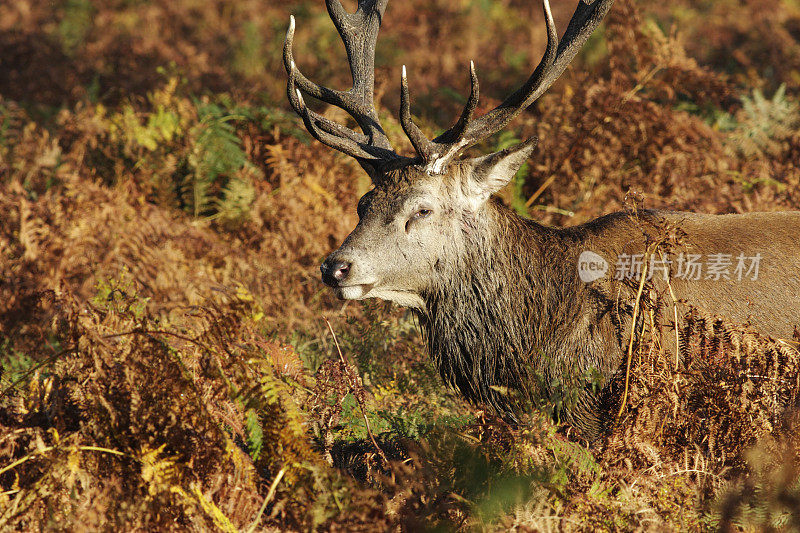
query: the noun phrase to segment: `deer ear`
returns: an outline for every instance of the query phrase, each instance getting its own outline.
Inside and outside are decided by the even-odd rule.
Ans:
[[[471,203],[479,205],[487,200],[492,194],[497,192],[505,186],[515,175],[520,168],[530,157],[538,141],[535,136],[525,141],[509,148],[484,156],[467,160],[468,171],[465,176],[464,191]]]

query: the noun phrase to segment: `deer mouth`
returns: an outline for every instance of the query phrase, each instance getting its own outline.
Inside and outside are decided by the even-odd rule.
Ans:
[[[411,290],[399,289],[393,289],[380,286],[376,287],[375,283],[371,284],[362,284],[336,287],[334,290],[337,297],[342,300],[363,300],[369,298],[376,298],[393,302],[402,307],[406,307],[416,309],[425,309],[425,301],[419,294]]]
[[[374,286],[374,284],[357,284],[353,285],[341,286],[335,288],[336,297],[342,300],[357,300],[366,298],[367,296]]]

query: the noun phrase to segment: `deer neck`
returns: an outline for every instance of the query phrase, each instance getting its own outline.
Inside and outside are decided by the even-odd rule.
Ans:
[[[567,274],[548,258],[559,252],[563,245],[557,231],[523,219],[498,204],[490,203],[483,215],[465,221],[465,239],[456,255],[457,259],[439,271],[433,287],[424,297],[426,307],[419,317],[426,332],[431,355],[443,378],[471,400],[489,404],[501,412],[508,412],[508,396],[497,393],[504,388],[517,389],[529,380],[534,354],[550,351],[544,342],[553,343],[552,324],[558,323]]]

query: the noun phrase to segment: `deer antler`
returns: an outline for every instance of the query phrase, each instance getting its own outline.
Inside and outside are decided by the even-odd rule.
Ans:
[[[346,11],[339,0],[326,0],[328,12],[344,43],[348,58],[353,81],[353,87],[346,91],[335,90],[313,83],[301,73],[294,62],[292,49],[296,21],[291,17],[283,52],[284,65],[288,74],[287,93],[289,101],[295,111],[303,120],[310,134],[323,143],[356,159],[374,179],[377,173],[387,162],[402,159],[393,149],[380,123],[374,104],[374,59],[377,37],[388,0],[359,0],[357,12],[351,14]],[[354,118],[363,132],[359,133],[337,123],[309,109],[304,103],[303,92],[326,103],[336,106],[344,110]]]
[[[478,81],[473,63],[470,62],[471,94],[458,122],[452,127],[430,142],[411,120],[406,74],[404,68],[401,80],[401,123],[420,157],[427,162],[427,171],[432,174],[440,174],[453,158],[464,149],[475,144],[499,131],[543,94],[560,76],[611,7],[613,0],[581,0],[560,43],[548,0],[542,0],[548,36],[547,48],[540,63],[525,83],[495,108],[477,119],[472,118],[478,102]]]
[[[295,24],[292,16],[284,47],[284,62],[288,75],[287,92],[291,105],[302,118],[309,132],[323,143],[356,158],[374,179],[390,164],[409,160],[395,153],[379,121],[374,105],[374,55],[378,32],[388,0],[358,0],[358,9],[353,15],[346,11],[339,0],[326,0],[328,11],[345,45],[353,79],[353,87],[347,91],[339,91],[320,86],[310,81],[297,68],[291,55]],[[611,7],[613,0],[581,0],[560,43],[548,0],[543,0],[548,42],[543,58],[527,81],[495,108],[479,118],[473,118],[479,100],[479,84],[474,64],[470,62],[471,93],[456,125],[430,141],[412,120],[406,67],[402,68],[400,121],[403,129],[429,174],[440,174],[460,152],[499,131],[543,94],[560,76]],[[359,133],[334,122],[311,110],[304,103],[302,92],[347,111],[356,121],[364,133]]]

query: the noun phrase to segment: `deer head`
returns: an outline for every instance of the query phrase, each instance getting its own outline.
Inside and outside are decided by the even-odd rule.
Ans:
[[[302,119],[309,133],[321,142],[356,159],[371,178],[375,187],[362,197],[358,205],[359,223],[340,248],[329,256],[321,266],[323,282],[333,287],[342,299],[379,298],[421,309],[438,276],[457,265],[471,243],[480,245],[493,221],[491,195],[506,185],[535,148],[535,137],[509,149],[477,158],[459,159],[464,150],[496,133],[540,97],[555,82],[611,7],[612,0],[581,0],[560,42],[548,1],[543,1],[548,41],[543,58],[526,82],[496,107],[481,117],[474,117],[479,101],[479,84],[474,63],[470,62],[471,93],[459,119],[452,127],[431,141],[412,120],[406,67],[402,66],[400,122],[417,155],[413,157],[400,156],[393,148],[380,122],[374,104],[374,58],[376,41],[388,0],[359,0],[355,14],[346,11],[339,0],[326,0],[327,9],[345,45],[354,86],[346,91],[330,89],[310,81],[297,69],[292,52],[295,22],[292,16],[284,45],[284,63],[288,75],[287,94],[292,107]],[[306,94],[347,111],[359,126],[360,133],[331,120],[308,108],[302,95]]]

